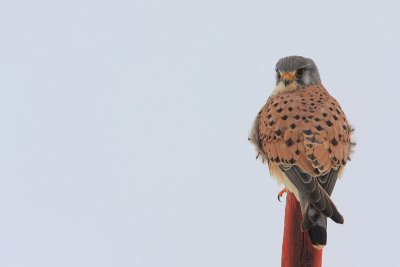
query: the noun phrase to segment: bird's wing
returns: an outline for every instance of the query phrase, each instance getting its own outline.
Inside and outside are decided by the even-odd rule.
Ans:
[[[332,168],[329,173],[326,174],[321,176],[317,177],[318,182],[325,191],[329,196],[333,193],[332,192],[337,180],[339,171],[335,169]]]
[[[316,209],[325,215],[339,222],[344,221],[329,197],[336,182],[338,171],[346,165],[350,152],[352,144],[350,140],[351,128],[337,101],[331,97],[322,85],[311,85],[306,88],[287,93],[282,93],[270,98],[259,114],[258,121],[258,142],[268,161],[279,166],[300,193],[314,205]]]
[[[345,116],[338,103],[325,89],[322,85],[312,85],[303,89],[299,89],[292,93],[282,93],[270,98],[259,114],[258,125],[258,132],[259,144],[266,157],[269,161],[285,168],[295,165],[299,167],[303,172],[315,177],[326,174],[333,168],[338,169],[345,166],[349,157],[352,144],[350,140],[351,128],[347,121]]]
[[[300,170],[300,168],[294,165],[287,169],[283,168],[282,169],[286,175],[305,199],[310,202],[312,206],[319,212],[328,217],[331,217],[333,221],[339,223],[343,223],[343,218],[330,198],[328,194],[324,189],[319,183],[318,179],[305,173]],[[329,173],[324,176],[327,176],[331,173]]]

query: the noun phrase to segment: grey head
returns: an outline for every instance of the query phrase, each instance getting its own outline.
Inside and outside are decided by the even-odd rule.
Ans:
[[[276,66],[277,80],[277,84],[282,80],[282,76],[286,73],[291,73],[291,77],[296,80],[297,84],[301,86],[306,86],[312,84],[320,84],[321,82],[320,77],[317,66],[312,59],[299,56],[290,56],[281,59],[277,62]]]

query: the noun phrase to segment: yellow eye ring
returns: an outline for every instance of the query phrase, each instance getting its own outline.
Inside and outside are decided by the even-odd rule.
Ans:
[[[296,76],[301,77],[304,73],[304,68],[301,68],[296,71]]]

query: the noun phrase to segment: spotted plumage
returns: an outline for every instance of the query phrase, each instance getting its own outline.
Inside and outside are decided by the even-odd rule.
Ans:
[[[351,140],[352,128],[339,104],[327,91],[322,85],[316,65],[312,60],[301,57],[288,57],[279,61],[277,65],[277,85],[274,91],[256,117],[250,137],[262,159],[267,161],[271,174],[285,184],[286,189],[294,193],[300,202],[304,217],[302,229],[309,232],[311,240],[316,247],[320,247],[326,244],[326,216],[338,223],[343,223],[343,218],[330,198],[334,186],[338,177],[348,162],[353,144]]]

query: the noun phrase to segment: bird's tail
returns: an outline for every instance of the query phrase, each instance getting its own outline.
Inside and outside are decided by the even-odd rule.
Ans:
[[[307,231],[311,242],[313,246],[317,249],[322,249],[326,245],[327,241],[327,217],[315,210],[312,206],[308,206],[306,210],[302,224],[302,230]]]
[[[327,239],[327,217],[330,217],[335,223],[343,224],[344,220],[342,215],[340,214],[335,205],[328,195],[320,185],[316,186],[319,188],[321,197],[316,201],[312,200],[314,199],[305,200],[304,205],[302,209],[303,212],[302,231],[307,231],[309,235],[311,241],[313,245],[316,249],[322,249],[326,245]]]
[[[311,227],[308,231],[309,236],[312,244],[316,249],[321,249],[326,245],[327,239],[327,230],[326,225],[327,217],[323,215],[321,215],[320,218],[323,221],[325,221],[325,226],[317,223],[312,226]]]

